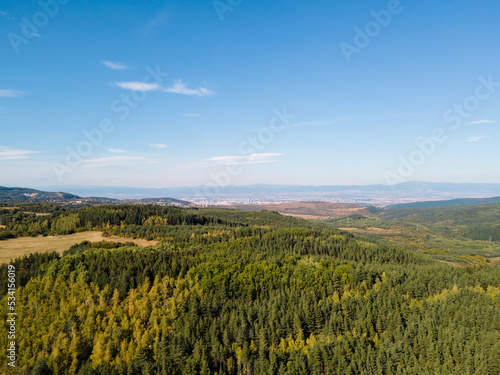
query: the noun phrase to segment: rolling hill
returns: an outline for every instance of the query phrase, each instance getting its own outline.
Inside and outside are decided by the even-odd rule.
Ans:
[[[148,204],[171,205],[183,207],[190,207],[190,202],[172,198],[154,198],[132,199],[121,200],[107,197],[82,197],[78,195],[62,192],[50,192],[27,188],[15,187],[6,187],[0,186],[0,204],[41,203],[54,203],[58,204],[87,205],[112,204]]]
[[[494,197],[490,198],[466,198],[446,200],[428,201],[417,202],[391,205],[386,207],[388,209],[419,208],[440,207],[459,206],[474,205],[478,205],[496,203],[500,203],[500,197]]]
[[[61,202],[68,201],[72,199],[80,199],[77,195],[67,193],[59,192],[47,192],[33,189],[16,187],[4,187],[0,186],[0,202],[20,202],[24,203],[33,202]]]

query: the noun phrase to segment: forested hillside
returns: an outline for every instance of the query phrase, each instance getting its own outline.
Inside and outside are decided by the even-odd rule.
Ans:
[[[500,241],[500,203],[476,205],[449,207],[433,208],[397,209],[387,211],[383,215],[384,218],[392,220],[394,219],[407,222],[419,223],[430,227],[439,232],[457,237],[461,236],[472,239],[490,241]]]
[[[47,192],[33,189],[12,187],[6,187],[0,186],[0,202],[42,202],[51,200],[60,202],[71,199],[79,198],[78,196],[71,194],[67,193],[55,192]]]
[[[387,209],[392,209],[415,208],[430,208],[455,206],[478,205],[497,203],[500,203],[500,197],[493,197],[489,198],[467,198],[453,199],[433,201],[424,201],[408,203],[396,204],[390,205],[385,208]]]
[[[470,267],[452,267],[415,252],[413,248],[379,242],[334,229],[330,226],[284,216],[275,213],[211,209],[182,209],[154,206],[102,206],[75,210],[52,210],[46,217],[23,213],[36,210],[6,210],[0,212],[8,236],[61,234],[98,229],[114,235],[161,240],[157,246],[139,248],[130,243],[80,243],[61,255],[53,253],[32,255],[13,261],[17,274],[17,373],[24,374],[413,374],[500,374],[500,268],[498,264]],[[1,315],[7,315],[7,264],[0,271]],[[0,336],[6,340],[8,326],[5,318],[0,323]],[[0,353],[3,373],[7,373],[6,351]]]
[[[500,204],[479,205],[432,208],[410,208],[385,210],[375,217],[368,217],[360,215],[353,215],[341,218],[333,218],[321,222],[368,238],[372,241],[379,243],[389,243],[403,245],[438,260],[461,266],[500,263]]]

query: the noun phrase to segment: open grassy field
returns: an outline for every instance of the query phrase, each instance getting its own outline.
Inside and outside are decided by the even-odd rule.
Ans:
[[[61,254],[73,245],[80,243],[86,240],[92,242],[108,241],[117,242],[133,242],[139,246],[144,246],[155,245],[159,241],[149,241],[142,239],[135,239],[115,236],[103,237],[101,231],[89,231],[68,235],[53,236],[23,237],[0,241],[0,264],[9,262],[11,259],[37,252],[50,252],[55,251]]]

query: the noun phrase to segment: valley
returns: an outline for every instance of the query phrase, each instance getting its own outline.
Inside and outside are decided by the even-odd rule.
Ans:
[[[147,373],[181,375],[189,371],[196,374],[271,373],[315,374],[320,373],[401,373],[399,363],[405,363],[405,373],[447,373],[451,367],[458,373],[485,374],[499,370],[500,292],[500,244],[498,236],[500,204],[396,209],[323,202],[301,202],[225,207],[176,207],[157,204],[102,204],[85,207],[45,202],[4,203],[0,210],[0,314],[7,315],[7,269],[16,269],[16,336],[21,374],[108,374]],[[0,335],[7,336],[6,320],[0,320]],[[6,364],[6,353],[1,352],[0,359]]]

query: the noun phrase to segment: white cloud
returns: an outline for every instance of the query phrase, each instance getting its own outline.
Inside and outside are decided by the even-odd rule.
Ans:
[[[13,18],[9,16],[9,14],[8,13],[4,11],[0,11],[0,16],[4,18],[9,20],[13,20]]]
[[[39,38],[42,36],[36,32],[37,31],[33,32],[32,28],[27,27],[22,21],[19,25],[21,28],[23,32],[23,34],[29,38],[33,37],[38,38]],[[12,19],[11,17],[10,19]],[[36,31],[36,28],[35,29]]]
[[[33,32],[31,28],[29,28],[23,23],[19,23],[19,25],[23,31],[23,34],[26,34],[30,36],[28,37],[35,37],[40,38],[41,36],[39,33],[35,32]]]
[[[344,115],[346,116],[342,116],[332,119],[333,120],[321,121],[307,121],[295,123],[291,123],[291,124],[284,126],[287,128],[302,127],[317,126],[329,126],[334,125],[340,122],[354,119],[368,117],[364,115]]]
[[[489,136],[476,136],[474,137],[470,137],[467,139],[462,142],[477,142],[484,139],[489,138]]]
[[[111,157],[105,157],[85,160],[84,162],[86,167],[102,167],[121,166],[126,167],[134,165],[143,164],[152,164],[157,162],[145,159],[147,158],[136,156],[113,156]]]
[[[488,124],[495,123],[495,121],[489,120],[479,120],[477,121],[473,121],[466,124],[472,125],[479,124]]]
[[[146,36],[150,34],[155,28],[160,27],[167,24],[168,22],[168,12],[164,11],[164,12],[159,13],[155,18],[146,23],[144,27],[143,34],[143,36]]]
[[[294,127],[313,126],[326,126],[335,124],[335,122],[314,121],[309,121],[311,122],[302,122],[291,124],[286,127],[290,128]]]
[[[202,115],[198,113],[184,113],[182,114],[181,115],[181,116],[186,117],[198,117]]]
[[[12,160],[27,159],[31,154],[40,153],[37,151],[32,151],[17,149],[13,149],[6,147],[4,147],[0,146],[0,160]]]
[[[199,87],[195,89],[189,89],[183,82],[179,80],[180,81],[175,81],[171,86],[163,89],[164,92],[181,94],[184,95],[208,96],[212,96],[216,93],[206,88],[200,87]]]
[[[130,68],[125,64],[120,62],[115,62],[107,60],[102,61],[102,63],[108,68],[114,70],[125,70]]]
[[[248,157],[250,160],[263,159],[280,156],[285,155],[282,153],[253,153],[255,154],[250,154]]]
[[[165,144],[150,144],[150,146],[154,148],[163,149],[167,148],[167,145]]]
[[[122,153],[126,152],[125,150],[121,149],[116,149],[110,148],[112,149],[108,149],[106,150],[112,153]]]
[[[160,86],[156,83],[148,83],[142,82],[132,81],[130,82],[115,82],[114,85],[123,89],[137,91],[155,91],[160,89]]]
[[[253,164],[264,164],[278,162],[273,158],[285,155],[282,153],[257,153],[243,156],[240,155],[236,156],[222,156],[212,157],[206,160],[212,162],[217,165],[223,165],[233,163],[244,165]]]
[[[435,137],[429,136],[418,136],[417,139],[420,140],[427,140],[440,141],[440,139]]]
[[[190,89],[181,81],[175,81],[171,86],[167,87],[162,87],[157,83],[150,83],[134,81],[130,81],[126,82],[115,82],[112,84],[123,89],[138,91],[157,91],[159,90],[166,93],[174,93],[183,95],[196,96],[212,96],[216,93],[204,87],[199,87],[195,89]],[[199,114],[188,114],[188,117],[194,117]]]
[[[17,97],[21,96],[25,94],[23,91],[6,89],[0,89],[0,97]]]
[[[245,156],[219,156],[217,157],[212,157],[206,160],[209,160],[207,161],[225,162],[232,162],[245,158]]]

